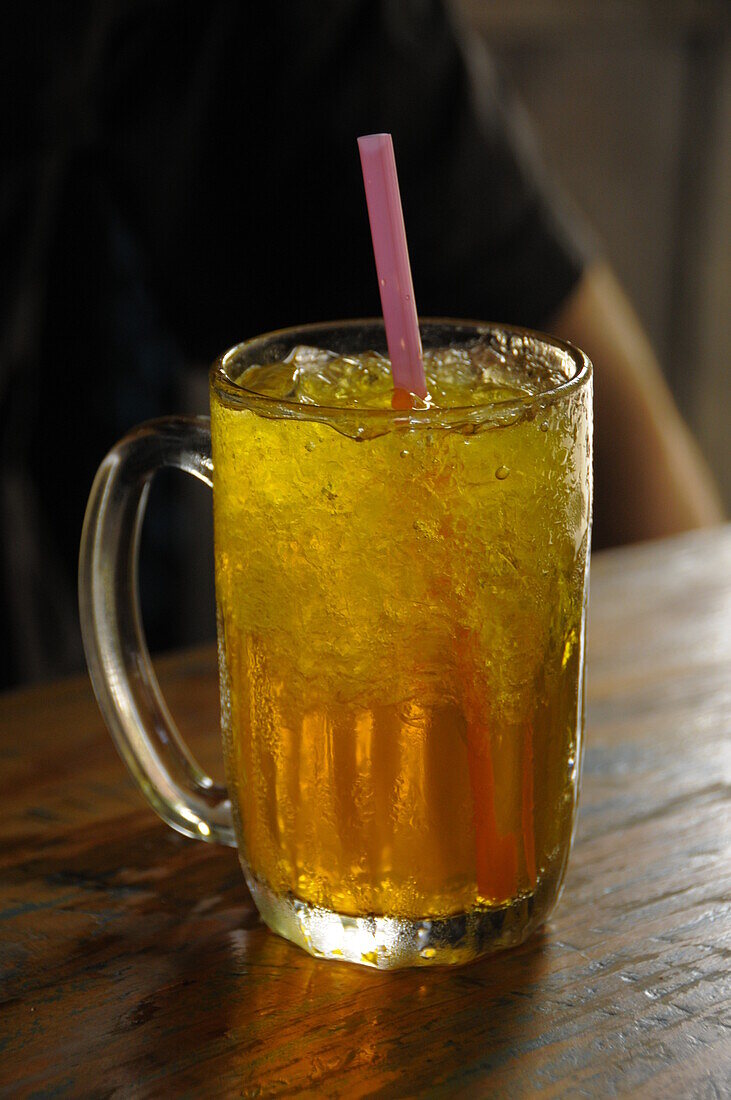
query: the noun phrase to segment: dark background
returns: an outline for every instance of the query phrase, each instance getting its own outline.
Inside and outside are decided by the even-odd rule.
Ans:
[[[514,0],[461,0],[461,7],[475,29],[484,37],[529,113],[547,159],[590,222],[643,321],[678,402],[716,476],[728,511],[731,506],[729,395],[731,383],[731,5],[722,0]]]

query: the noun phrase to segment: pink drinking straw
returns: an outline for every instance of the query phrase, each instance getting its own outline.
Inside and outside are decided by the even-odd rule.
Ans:
[[[389,133],[361,136],[358,140],[387,341],[395,389],[402,390],[423,398],[427,394],[421,343],[392,138]]]

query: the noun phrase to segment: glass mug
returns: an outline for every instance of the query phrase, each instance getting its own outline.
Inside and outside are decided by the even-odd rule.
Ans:
[[[521,942],[549,916],[560,893],[574,831],[581,764],[585,619],[591,516],[592,367],[585,354],[561,341],[507,326],[423,320],[424,350],[448,348],[453,359],[481,347],[508,377],[519,367],[524,379],[549,371],[551,385],[460,408],[396,410],[305,404],[256,392],[237,382],[248,366],[279,362],[304,345],[346,354],[387,351],[382,323],[364,320],[284,330],[245,342],[219,358],[210,371],[211,418],[166,418],[136,428],[109,453],[94,480],[79,555],[81,621],[90,674],[102,713],[133,776],[159,816],[183,834],[237,847],[249,890],[267,926],[313,954],[383,968],[460,962]],[[163,465],[183,468],[213,488],[221,715],[227,788],[203,774],[180,738],[157,685],[141,628],[136,574],[139,536],[150,480]]]

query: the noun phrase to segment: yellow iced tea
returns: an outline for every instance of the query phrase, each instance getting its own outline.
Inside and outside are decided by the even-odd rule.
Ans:
[[[522,335],[486,332],[426,351],[428,399],[410,412],[392,412],[388,360],[361,345],[348,357],[301,344],[276,361],[247,362],[232,352],[212,375],[215,543],[225,755],[244,869],[265,920],[313,949],[312,913],[364,920],[392,919],[401,927],[453,930],[413,942],[417,960],[467,958],[495,944],[516,942],[545,917],[558,894],[571,842],[578,786],[584,602],[590,519],[590,382],[569,381],[577,366],[569,353]],[[470,920],[471,944],[456,946],[461,918]],[[385,965],[377,944],[359,960]]]

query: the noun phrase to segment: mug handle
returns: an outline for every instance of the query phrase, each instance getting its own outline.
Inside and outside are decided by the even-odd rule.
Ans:
[[[205,775],[184,743],[164,700],[151,662],[141,623],[138,583],[138,562],[141,527],[152,478],[161,467],[176,467],[191,474],[212,488],[212,471],[210,420],[204,417],[170,417],[143,423],[123,438],[105,457],[94,480],[84,520],[79,560],[79,601],[82,636],[90,675],[99,707],[124,762],[155,811],[172,827],[187,836],[232,846],[236,845],[231,806],[226,788]]]

